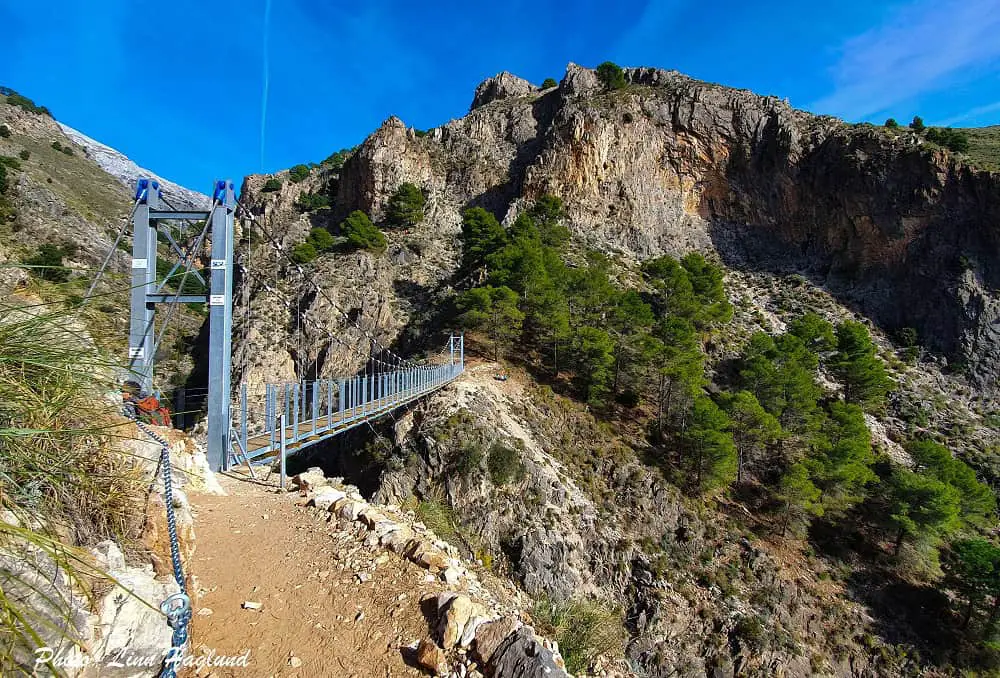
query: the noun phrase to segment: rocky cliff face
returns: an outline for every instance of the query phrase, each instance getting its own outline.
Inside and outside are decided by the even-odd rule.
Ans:
[[[370,137],[346,166],[336,191],[339,210],[361,209],[380,219],[388,196],[403,181],[415,182],[429,192],[432,208],[427,224],[445,237],[457,233],[456,208],[480,204],[510,222],[525,202],[546,192],[561,196],[569,208],[570,225],[578,241],[633,259],[697,249],[718,251],[730,266],[804,272],[886,328],[915,327],[926,346],[966,363],[979,384],[993,386],[1000,375],[995,358],[1000,348],[997,255],[1000,218],[1000,176],[970,168],[946,152],[927,147],[912,135],[845,123],[795,110],[779,99],[695,81],[678,73],[652,69],[627,69],[628,89],[605,93],[593,72],[571,64],[558,88],[542,92],[506,73],[480,85],[469,114],[420,137],[392,118]]]
[[[384,226],[387,201],[402,182],[416,183],[428,195],[424,220],[411,230],[386,229],[388,252],[322,256],[304,271],[324,292],[318,295],[293,266],[266,254],[243,287],[252,311],[242,346],[250,381],[333,375],[364,365],[363,340],[351,318],[407,356],[435,345],[455,290],[468,285],[459,272],[461,211],[472,205],[489,209],[508,225],[537,197],[550,193],[563,198],[575,244],[604,250],[623,271],[652,256],[699,250],[717,253],[731,269],[728,282],[743,339],[754,329],[780,329],[779,313],[808,308],[839,319],[857,311],[887,331],[913,326],[927,346],[968,363],[970,375],[983,387],[997,384],[997,226],[1000,222],[1000,177],[975,171],[945,152],[924,146],[913,134],[852,125],[798,111],[778,99],[695,81],[674,71],[627,69],[628,89],[606,93],[593,71],[571,65],[559,86],[544,91],[505,72],[478,87],[469,114],[422,134],[391,117],[360,146],[339,173],[320,168],[302,182],[264,193],[264,177],[248,177],[242,198],[288,248],[301,241],[312,226],[336,226],[350,210],[360,209]],[[585,593],[624,607],[633,640],[627,651],[633,667],[650,675],[890,675],[906,663],[867,635],[874,624],[843,582],[834,583],[822,564],[734,532],[724,515],[742,508],[724,504],[717,513],[685,498],[644,461],[642,435],[605,431],[593,416],[544,390],[512,379],[500,386],[484,367],[399,420],[388,458],[377,459],[376,497],[385,501],[435,500],[452,509],[471,553],[496,554],[530,593],[562,598]],[[939,371],[917,367],[901,378],[900,397],[923,410],[933,396],[956,404],[939,409],[944,428],[979,421],[992,406],[964,384],[957,388]],[[514,482],[497,482],[478,450],[488,452],[496,445],[515,450],[524,474]],[[899,453],[891,438],[911,434],[903,421],[870,421],[882,450]],[[303,190],[331,194],[333,208],[305,213],[293,205]],[[770,272],[803,274],[816,285],[786,284]]]
[[[634,638],[626,651],[631,673],[654,676],[755,675],[807,676],[818,671],[851,676],[880,670],[879,661],[853,645],[852,637],[863,633],[869,620],[860,606],[841,602],[839,588],[823,582],[823,576],[780,552],[732,535],[724,517],[707,515],[697,500],[688,499],[640,459],[641,440],[603,428],[584,407],[534,384],[517,372],[506,382],[494,381],[491,365],[472,368],[448,389],[432,396],[426,406],[401,418],[395,425],[395,447],[375,498],[387,504],[404,503],[411,497],[435,498],[451,507],[464,550],[478,558],[509,563],[510,573],[532,597],[562,600],[591,596],[610,606],[624,606],[625,621]],[[513,450],[522,471],[502,480],[492,457],[497,449]],[[747,637],[746,627],[759,624],[759,637]]]

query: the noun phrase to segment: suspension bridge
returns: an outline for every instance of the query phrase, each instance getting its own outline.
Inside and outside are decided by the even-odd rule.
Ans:
[[[374,325],[365,328],[363,320],[339,307],[258,218],[237,200],[232,181],[216,181],[208,211],[175,209],[164,197],[156,180],[138,179],[131,214],[123,225],[84,300],[91,295],[130,225],[133,233],[128,356],[131,377],[144,392],[153,392],[154,361],[173,313],[180,304],[205,303],[208,308],[207,458],[212,469],[221,472],[245,463],[253,475],[253,466],[280,461],[283,469],[285,456],[379,419],[442,388],[464,371],[464,338],[453,334],[447,340],[446,358],[437,364],[419,363],[396,354],[378,339]],[[250,392],[245,381],[232,388],[234,271],[239,269],[249,296],[250,262],[249,226],[247,252],[237,263],[234,224],[238,211],[241,219],[253,225],[259,242],[301,276],[304,282],[368,342],[364,351],[314,322],[331,346],[336,342],[359,357],[364,366],[356,373],[309,380],[267,382]],[[201,257],[206,238],[211,243],[210,262],[205,276],[193,265]],[[157,266],[161,243],[172,259],[168,274],[160,278]],[[291,310],[295,304],[275,287],[258,280],[259,285]],[[199,225],[185,241],[171,222]],[[186,290],[187,280],[197,281],[206,292],[192,293]],[[163,318],[157,319],[157,306],[168,306]],[[167,286],[180,277],[172,292]],[[249,313],[249,297],[244,299]]]

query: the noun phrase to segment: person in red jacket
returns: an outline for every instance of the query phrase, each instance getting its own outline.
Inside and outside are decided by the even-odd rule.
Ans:
[[[122,396],[125,415],[153,425],[171,427],[171,418],[169,409],[160,403],[154,395],[143,395],[139,383],[129,380],[122,383]]]

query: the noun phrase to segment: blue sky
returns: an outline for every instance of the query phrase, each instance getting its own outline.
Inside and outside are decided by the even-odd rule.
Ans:
[[[51,0],[42,6],[26,0],[0,0],[0,18],[5,44],[0,64],[0,81],[49,107],[58,119],[122,151],[142,165],[191,188],[208,191],[212,178],[283,169],[299,162],[320,161],[336,149],[358,143],[391,114],[420,129],[436,126],[466,113],[477,83],[504,69],[538,83],[546,77],[560,78],[570,60],[590,67],[609,59],[622,65],[673,68],[698,78],[788,98],[794,106],[855,121],[881,122],[890,115],[905,122],[918,113],[930,124],[973,126],[1000,123],[1000,0],[843,1],[839,3],[694,1],[549,2],[542,0],[483,3],[341,2],[313,0],[223,0],[212,3],[178,0],[147,5],[121,0]],[[263,154],[261,132],[265,63],[268,89]]]

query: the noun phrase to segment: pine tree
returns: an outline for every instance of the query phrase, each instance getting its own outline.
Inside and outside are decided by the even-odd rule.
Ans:
[[[747,466],[752,466],[757,457],[780,437],[781,429],[777,419],[765,411],[753,394],[747,391],[740,391],[735,394],[727,394],[722,403],[730,418],[732,433],[738,456],[737,469],[737,483],[743,483],[744,473]]]
[[[699,252],[692,252],[681,258],[681,264],[688,274],[695,297],[699,303],[699,310],[695,317],[695,324],[701,327],[707,327],[728,322],[732,316],[732,308],[727,298],[723,284],[724,270],[721,266],[708,261]]]
[[[426,199],[420,188],[413,184],[407,182],[400,185],[396,191],[389,199],[386,213],[387,219],[391,225],[401,227],[411,227],[422,221]]]
[[[622,373],[628,370],[642,352],[642,338],[647,335],[655,320],[651,307],[643,301],[640,295],[635,290],[629,290],[619,295],[608,317],[609,333],[614,341],[614,364],[612,392],[618,393]]]
[[[906,538],[918,539],[927,543],[934,544],[961,526],[960,511],[961,498],[955,488],[936,479],[902,468],[896,468],[892,476],[890,486],[890,509],[889,522],[895,531],[895,541],[894,552],[898,555]]]
[[[807,312],[789,324],[788,332],[801,340],[804,346],[814,353],[824,353],[834,350],[836,346],[836,339],[833,325],[814,312]]]
[[[963,539],[953,542],[943,562],[946,585],[965,599],[966,609],[963,618],[962,629],[967,628],[974,612],[988,594],[995,597],[994,611],[991,615],[991,622],[995,620],[997,606],[1000,602],[998,586],[1000,582],[1000,548],[983,538],[977,538]]]
[[[547,278],[547,284],[536,289],[526,301],[531,322],[540,343],[551,350],[553,375],[558,375],[560,367],[560,347],[565,345],[571,337],[569,306],[566,297]]]
[[[815,486],[810,477],[807,467],[801,463],[796,463],[791,465],[781,478],[777,498],[784,503],[784,508],[781,535],[785,534],[790,524],[808,523],[811,517],[821,517],[824,513],[823,505],[820,500],[821,490]]]
[[[521,333],[524,315],[517,307],[518,298],[516,292],[507,287],[486,287],[473,288],[465,292],[458,300],[458,308],[462,313],[459,319],[464,326],[473,329],[485,329],[494,346],[494,360],[498,362],[506,349]]]
[[[386,249],[387,243],[385,236],[371,221],[365,213],[359,210],[355,210],[349,214],[347,218],[339,227],[341,234],[346,237],[349,245],[359,249],[365,249],[379,254]]]
[[[609,263],[605,255],[595,252],[588,252],[586,267],[570,269],[566,272],[567,295],[570,307],[571,323],[577,327],[584,325],[598,326],[602,325],[616,291],[608,276]]]
[[[871,468],[875,460],[871,445],[870,432],[865,422],[862,410],[856,405],[835,402],[830,405],[829,412],[822,425],[822,435],[813,438],[814,448],[806,464],[811,468],[813,481],[821,490],[825,513],[842,513],[865,497],[866,486],[879,480]]]
[[[497,221],[494,215],[479,207],[475,207],[466,210],[463,214],[462,235],[464,250],[464,261],[467,266],[477,265],[483,262],[487,256],[501,249],[506,243],[506,233]]]
[[[670,314],[680,316],[687,319],[693,318],[697,310],[698,305],[688,272],[678,261],[668,255],[647,261],[641,268],[654,292],[658,312],[663,315]]]
[[[562,223],[566,216],[566,212],[562,200],[556,196],[545,194],[539,198],[530,210],[529,214],[536,224],[543,244],[561,250],[568,242],[570,238],[570,231]]]
[[[684,410],[700,391],[704,383],[704,355],[697,337],[697,333],[690,321],[680,317],[668,317],[659,323],[655,329],[655,336],[659,350],[651,362],[656,372],[656,402],[657,408],[656,431],[662,438],[665,434],[665,427],[676,411]]]
[[[836,327],[837,351],[831,362],[830,366],[839,379],[844,383],[846,399],[850,402],[859,404],[867,408],[878,408],[884,403],[885,397],[892,384],[883,364],[876,356],[876,348],[866,328],[860,322],[846,321]]]
[[[749,343],[738,363],[739,383],[756,397],[766,411],[778,418],[783,429],[798,434],[805,433],[815,428],[818,405],[823,390],[815,383],[815,373],[818,363],[817,356],[805,347],[801,339],[791,334],[784,334],[775,339],[763,332],[753,334]]]
[[[602,63],[597,67],[596,72],[598,78],[607,90],[615,90],[624,88],[627,84],[622,68],[613,62],[607,61]]]
[[[687,469],[690,482],[702,492],[727,485],[732,482],[736,475],[737,458],[735,445],[729,430],[731,423],[725,413],[708,397],[703,395],[696,398],[693,405],[689,424],[681,435],[681,441],[684,452],[682,466]]]
[[[997,505],[996,497],[991,488],[978,480],[973,469],[966,463],[954,457],[948,448],[931,441],[914,441],[907,446],[907,451],[918,465],[921,472],[954,487],[960,496],[960,505],[962,518],[965,523],[978,527],[987,527],[995,522]]]
[[[614,364],[614,343],[606,331],[595,327],[583,326],[578,329],[573,338],[573,354],[580,383],[585,391],[588,402],[599,405],[608,391]]]
[[[334,248],[336,241],[326,228],[316,227],[310,231],[307,241],[315,247],[318,252],[327,252]]]

